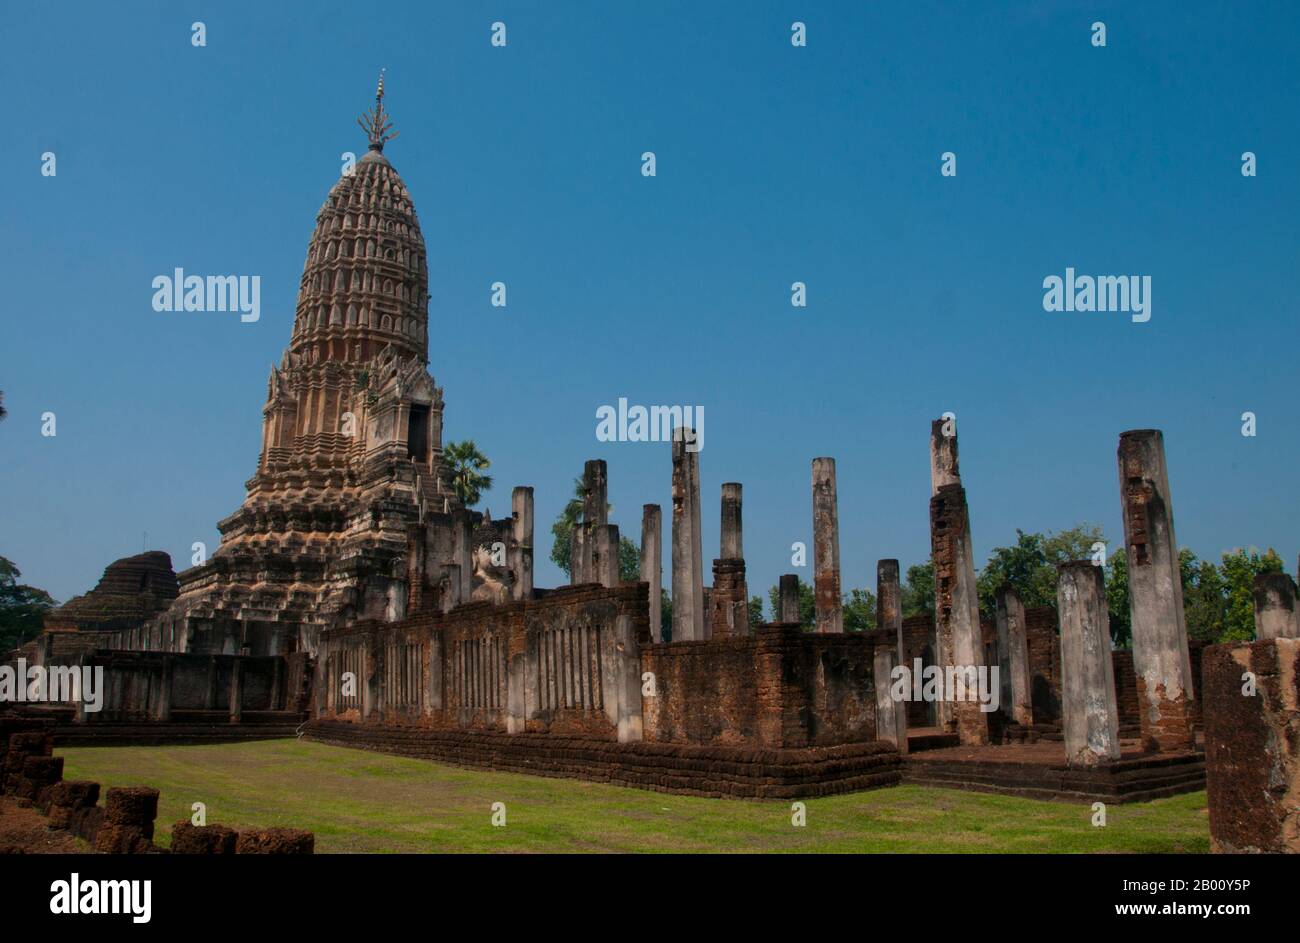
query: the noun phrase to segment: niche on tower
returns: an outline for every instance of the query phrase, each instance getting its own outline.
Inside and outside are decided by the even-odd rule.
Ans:
[[[406,441],[408,457],[420,463],[429,462],[429,423],[430,407],[426,404],[412,403],[409,407],[408,424]]]

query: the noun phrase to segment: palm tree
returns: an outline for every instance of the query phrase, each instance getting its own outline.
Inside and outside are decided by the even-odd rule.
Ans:
[[[477,447],[473,440],[449,443],[444,450],[444,457],[452,469],[452,487],[464,507],[468,508],[478,503],[484,491],[490,490],[493,484],[492,476],[482,474],[490,465],[490,461]]]

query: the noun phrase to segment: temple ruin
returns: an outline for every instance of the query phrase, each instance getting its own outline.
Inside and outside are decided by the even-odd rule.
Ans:
[[[1196,700],[1203,647],[1187,640],[1163,437],[1157,429],[1123,432],[1118,439],[1119,485],[1132,591],[1133,652],[1112,649],[1100,567],[1087,560],[1061,566],[1056,608],[1026,608],[1011,587],[1000,588],[993,617],[980,616],[968,505],[951,418],[931,424],[929,523],[935,573],[934,615],[904,617],[897,559],[877,564],[877,629],[845,632],[835,459],[811,460],[813,632],[802,627],[799,574],[781,575],[775,622],[752,623],[744,552],[742,483],[729,480],[719,493],[720,543],[706,587],[699,452],[687,427],[654,452],[673,496],[667,536],[660,504],[643,506],[638,579],[620,578],[620,529],[609,521],[606,461],[586,460],[582,476],[583,515],[572,533],[570,583],[553,589],[534,585],[534,488],[513,488],[510,517],[496,521],[460,505],[442,450],[444,395],[428,369],[428,259],[411,196],[382,151],[389,137],[381,81],[374,110],[362,120],[371,148],[329,191],[309,241],[289,347],[268,377],[261,451],[242,506],[219,524],[222,541],[209,560],[177,575],[164,554],[146,554],[111,564],[98,588],[52,612],[44,634],[24,654],[36,663],[103,666],[110,680],[105,710],[98,716],[61,704],[44,709],[64,743],[278,735],[299,726],[308,738],[467,765],[593,779],[690,794],[759,797],[811,796],[911,782],[1054,799],[1132,801],[1204,788],[1208,732],[1223,724]],[[1295,587],[1290,577],[1262,580],[1255,593],[1260,640],[1247,654],[1204,655],[1226,679],[1241,661],[1272,671],[1297,634]],[[901,671],[973,683],[977,672],[997,668],[996,709],[971,698],[898,696],[894,686]],[[1294,705],[1280,689],[1249,719],[1260,738]],[[670,554],[671,624],[665,641],[662,558],[665,535]],[[1270,822],[1289,814],[1269,805],[1258,813]],[[1224,845],[1251,845],[1242,834]]]

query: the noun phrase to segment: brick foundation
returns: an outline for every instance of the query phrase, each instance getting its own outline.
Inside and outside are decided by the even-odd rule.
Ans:
[[[739,747],[657,743],[623,743],[531,733],[510,735],[482,730],[434,730],[406,727],[386,727],[314,720],[305,727],[306,737],[321,742],[443,762],[456,765],[554,777],[569,777],[672,793],[713,797],[774,798],[813,797],[894,785],[900,781],[901,756],[888,744],[873,742],[797,750],[765,750]]]

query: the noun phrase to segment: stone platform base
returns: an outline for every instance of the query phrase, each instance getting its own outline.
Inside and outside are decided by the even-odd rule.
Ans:
[[[903,779],[908,784],[963,789],[1055,801],[1124,803],[1144,801],[1205,789],[1205,755],[1200,752],[1164,755],[1141,754],[1135,741],[1126,742],[1119,762],[1088,770],[1067,768],[1062,743],[1045,740],[1037,742],[983,747],[961,747],[933,750],[907,757]]]
[[[333,721],[311,721],[304,727],[305,737],[321,742],[425,759],[462,766],[553,777],[568,777],[686,795],[769,799],[813,797],[897,785],[901,779],[901,757],[891,745],[880,742],[794,750],[762,750],[739,747],[651,743],[627,743],[529,733],[511,735],[489,731],[380,726]]]
[[[169,722],[149,721],[94,721],[82,724],[68,723],[57,724],[53,728],[55,746],[114,746],[191,744],[289,738],[296,737],[304,718],[295,712],[246,712],[240,723],[234,724],[216,714],[210,719],[198,717],[178,719]]]

